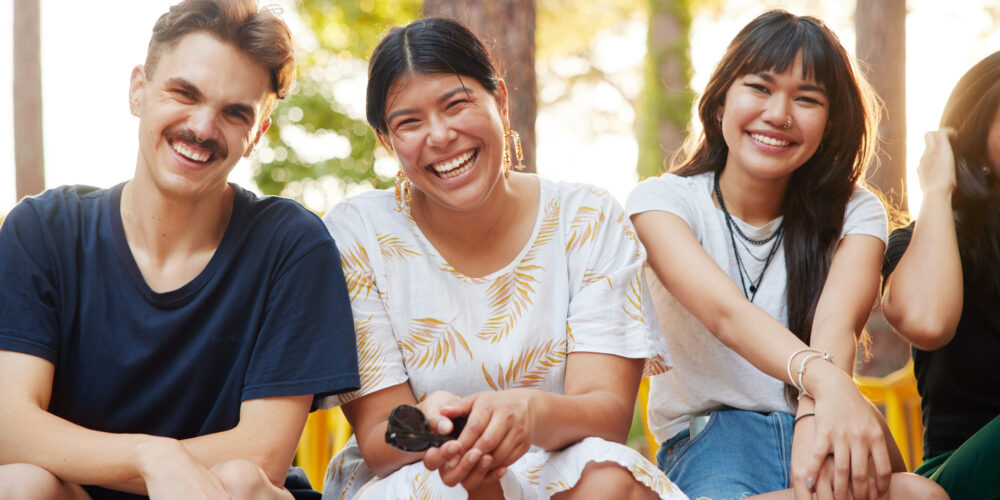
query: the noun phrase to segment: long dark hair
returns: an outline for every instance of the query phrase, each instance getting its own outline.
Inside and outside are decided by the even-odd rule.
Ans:
[[[794,64],[796,57],[801,56],[804,77],[814,79],[823,85],[829,100],[828,122],[820,148],[792,174],[783,205],[784,245],[787,275],[786,296],[788,328],[807,344],[811,338],[811,328],[817,302],[829,270],[832,254],[840,237],[847,203],[856,186],[863,181],[864,172],[874,156],[879,111],[874,93],[865,79],[854,71],[850,58],[833,32],[821,20],[806,16],[796,16],[781,10],[771,10],[757,17],[737,34],[713,73],[699,103],[699,116],[705,132],[694,141],[694,150],[675,171],[678,175],[688,176],[724,170],[728,151],[717,115],[733,82],[741,76],[764,71],[785,72]]]
[[[964,279],[976,288],[985,289],[992,293],[1000,293],[1000,197],[997,193],[995,171],[1000,165],[992,165],[989,158],[988,135],[1000,106],[1000,52],[995,52],[978,63],[962,76],[948,99],[941,120],[941,126],[954,128],[956,132],[952,145],[956,160],[957,185],[952,200],[963,268]]]
[[[499,78],[493,62],[483,42],[461,23],[450,19],[434,18],[424,18],[401,27],[393,27],[376,47],[370,59],[366,103],[367,120],[376,133],[382,138],[387,134],[386,111],[386,101],[391,87],[399,77],[409,72],[425,74],[450,73],[475,79],[489,92],[495,94],[499,88]]]

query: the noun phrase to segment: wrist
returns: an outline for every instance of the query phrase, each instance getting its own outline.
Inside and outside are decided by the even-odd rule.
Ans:
[[[136,435],[137,442],[133,448],[133,452],[132,463],[135,468],[135,474],[144,478],[147,477],[148,473],[156,467],[170,460],[178,453],[183,451],[183,445],[177,439],[146,435]]]

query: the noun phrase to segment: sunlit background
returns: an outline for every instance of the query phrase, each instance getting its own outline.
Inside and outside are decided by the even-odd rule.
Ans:
[[[128,113],[127,92],[131,68],[142,61],[152,24],[175,0],[104,0],[97,2],[42,0],[41,5],[43,104],[46,187],[77,183],[107,187],[132,177],[136,153],[136,120]],[[601,32],[589,43],[593,55],[587,62],[571,57],[538,61],[539,98],[537,160],[539,174],[554,179],[586,182],[606,187],[622,202],[637,181],[636,166],[638,148],[634,134],[634,106],[642,87],[647,20],[639,11],[631,18]],[[935,128],[947,95],[961,74],[979,59],[1000,48],[1000,8],[988,0],[909,0],[907,23],[907,155],[910,209],[915,212],[921,200],[914,170],[921,155],[924,132]],[[819,16],[837,32],[846,48],[853,52],[855,42],[853,1],[788,0],[784,1],[718,0],[693,20],[691,42],[694,71],[692,87],[699,92],[727,43],[746,22],[767,8],[782,7],[795,13]],[[7,213],[15,202],[12,99],[12,4],[1,2],[0,11],[0,213]],[[297,194],[312,210],[323,211],[346,193],[368,188],[363,185],[345,190],[343,183],[332,179],[303,186]],[[301,135],[284,139],[306,153],[321,157],[337,153],[345,145],[334,137]],[[358,78],[346,81],[336,91],[354,104],[347,111],[362,119],[364,102],[363,65],[354,64],[335,70],[360,72]],[[585,64],[593,64],[615,82],[569,86],[564,82]],[[305,48],[311,35],[296,18],[295,8],[285,8],[285,16]],[[250,163],[245,161],[235,170],[231,179],[254,190]],[[396,170],[390,157],[377,161],[376,171],[389,176]],[[261,148],[256,161],[268,161],[275,151]]]

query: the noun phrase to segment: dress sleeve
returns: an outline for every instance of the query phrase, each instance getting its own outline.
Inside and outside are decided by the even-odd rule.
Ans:
[[[43,229],[51,226],[43,221],[32,202],[22,201],[8,215],[0,227],[0,283],[4,284],[0,289],[0,349],[34,355],[55,363],[58,350],[58,306],[59,300],[55,267]]]
[[[570,300],[566,331],[570,340],[570,352],[598,352],[646,360],[645,376],[667,371],[671,364],[664,337],[661,333],[642,272],[645,253],[628,218],[615,200],[606,193],[593,190],[568,218],[567,257],[570,268]]]
[[[397,344],[386,302],[387,298],[386,291],[380,290],[376,278],[380,255],[373,229],[369,235],[369,225],[360,208],[348,199],[334,207],[324,218],[324,222],[341,249],[341,262],[346,280],[354,322],[356,346],[360,376],[360,389],[325,399],[319,403],[321,407],[328,408],[349,402],[357,398],[407,381],[408,377],[401,352]]]

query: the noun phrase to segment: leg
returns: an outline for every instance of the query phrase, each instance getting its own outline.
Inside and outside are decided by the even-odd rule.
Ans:
[[[49,500],[63,499],[70,500],[90,500],[89,495],[78,485],[65,483],[48,471],[38,466],[27,464],[10,464],[0,466],[0,500],[30,499]]]
[[[237,459],[221,463],[212,468],[211,472],[219,478],[228,492],[238,499],[250,498],[259,499],[265,498],[272,499],[290,500],[293,498],[290,492],[271,483],[264,472],[255,464],[249,460]]]
[[[910,473],[894,473],[891,477],[888,500],[949,500],[948,496],[942,488],[933,482],[921,476]],[[790,500],[794,498],[792,489],[787,489],[750,497],[757,500]]]
[[[628,470],[616,463],[610,462],[590,462],[584,469],[580,478],[573,488],[553,495],[552,499],[565,500],[602,498],[614,498],[628,500],[654,499],[659,498],[655,493],[644,485],[638,482]]]
[[[1000,417],[996,417],[972,436],[956,450],[928,477],[939,484],[954,498],[995,498],[1000,496],[1000,438]]]

